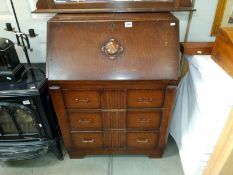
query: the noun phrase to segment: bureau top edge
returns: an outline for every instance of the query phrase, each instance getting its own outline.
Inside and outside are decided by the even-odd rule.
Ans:
[[[129,20],[134,21],[144,21],[163,20],[173,20],[178,21],[178,20],[174,15],[169,12],[165,12],[167,13],[116,13],[107,13],[87,14],[58,14],[51,18],[48,22],[72,22],[72,21],[76,22],[80,22],[84,21],[85,22],[90,21],[88,22],[113,21],[125,21]]]

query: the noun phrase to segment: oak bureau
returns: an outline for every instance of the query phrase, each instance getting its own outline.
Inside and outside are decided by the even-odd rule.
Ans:
[[[143,154],[153,157],[160,157],[162,154],[166,145],[176,89],[179,70],[179,21],[172,14],[168,13],[126,13],[70,14],[59,14],[48,21],[47,56],[47,74],[52,98],[60,126],[65,146],[71,158],[81,158],[86,155],[107,154]]]

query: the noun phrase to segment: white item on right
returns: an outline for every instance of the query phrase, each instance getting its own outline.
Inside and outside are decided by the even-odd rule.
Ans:
[[[185,175],[200,175],[202,174],[213,151],[219,136],[224,126],[230,111],[233,105],[233,79],[208,56],[194,56],[188,58],[189,66],[189,71],[179,84],[171,125],[170,132],[177,144],[183,168]]]

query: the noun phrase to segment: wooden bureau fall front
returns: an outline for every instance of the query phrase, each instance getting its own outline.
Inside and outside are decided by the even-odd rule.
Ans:
[[[153,157],[160,157],[165,148],[169,130],[169,126],[176,89],[179,69],[179,24],[177,19],[169,13],[134,13],[100,14],[59,14],[52,18],[48,23],[47,66],[47,73],[52,97],[65,145],[71,158],[79,158],[86,155],[101,154],[144,154]]]

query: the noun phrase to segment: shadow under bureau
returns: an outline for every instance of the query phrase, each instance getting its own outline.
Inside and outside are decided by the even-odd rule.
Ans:
[[[153,157],[160,157],[165,149],[173,105],[176,90],[179,67],[179,24],[177,19],[169,13],[133,13],[103,14],[59,14],[48,21],[47,69],[50,91],[60,126],[66,148],[71,158],[79,158],[86,155],[105,154],[144,154]]]

